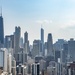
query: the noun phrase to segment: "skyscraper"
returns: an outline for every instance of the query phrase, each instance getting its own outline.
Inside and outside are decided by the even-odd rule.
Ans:
[[[15,27],[14,40],[14,44],[15,52],[18,53],[19,51],[19,47],[20,49],[19,45],[20,47],[20,41],[21,29],[20,27]]]
[[[75,61],[75,40],[71,38],[68,42],[68,52],[69,54],[67,55],[70,55],[69,61]]]
[[[18,53],[20,50],[20,41],[21,29],[20,27],[15,27],[14,40],[14,56],[17,62],[18,62]]]
[[[61,51],[63,49],[63,45],[68,43],[67,42],[67,41],[63,39],[59,39],[53,44],[55,45],[53,45],[55,50],[57,51]]]
[[[28,34],[27,30],[24,34],[24,42],[27,43],[28,41]]]
[[[41,28],[41,42],[44,43],[44,30],[45,29]]]
[[[47,45],[47,55],[49,56],[53,56],[53,45],[52,34],[50,33],[48,34]]]
[[[69,43],[63,45],[63,52],[62,56],[62,60],[65,64],[68,60],[67,58],[68,54],[68,44]]]
[[[40,43],[41,45],[40,40],[34,40],[33,43],[33,48],[32,53],[33,57],[38,56],[36,55],[40,55]]]
[[[45,29],[41,28],[41,39],[42,49],[41,47],[42,50],[41,51],[44,55],[44,30]]]
[[[7,67],[7,72],[11,74],[12,64],[12,57],[11,53],[9,53],[7,59],[7,65],[8,69]]]
[[[3,22],[3,18],[1,13],[0,18],[0,42],[3,46],[4,42],[4,31]]]
[[[0,67],[4,68],[3,69],[3,71],[7,71],[7,53],[8,55],[7,49],[3,48],[0,48]]]
[[[29,53],[29,43],[28,36],[28,32],[25,32],[24,35],[24,43],[25,53]]]
[[[3,47],[8,48],[14,48],[14,35],[8,35],[6,36],[5,37],[5,41],[4,45],[6,46]]]
[[[23,38],[21,36],[20,41],[20,48],[23,48],[24,44],[23,43]]]

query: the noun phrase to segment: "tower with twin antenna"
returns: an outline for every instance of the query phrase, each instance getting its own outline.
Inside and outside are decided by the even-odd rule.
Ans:
[[[4,42],[4,29],[3,22],[2,11],[2,6],[0,9],[0,42],[3,46]]]

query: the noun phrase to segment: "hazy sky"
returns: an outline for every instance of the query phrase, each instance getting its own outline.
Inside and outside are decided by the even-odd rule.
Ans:
[[[68,39],[73,37],[74,39],[75,37],[75,0],[0,0],[0,6],[2,6],[3,15],[4,21],[4,29],[5,35],[8,35],[13,34],[14,30],[15,32],[15,26],[20,26],[21,28],[21,36],[23,36],[24,32],[27,31],[28,31],[29,35],[29,39],[32,44],[32,42],[35,38],[36,39],[40,39],[40,31],[41,25],[42,25],[45,31],[45,40],[46,42],[48,33],[52,33],[53,37],[53,39],[54,41],[60,38]]]

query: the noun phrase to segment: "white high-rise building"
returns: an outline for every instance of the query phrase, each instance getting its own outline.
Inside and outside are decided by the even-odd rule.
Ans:
[[[12,64],[12,75],[16,75],[16,62],[14,58],[13,57]]]
[[[0,67],[4,68],[3,69],[3,71],[7,71],[7,58],[8,50],[4,48],[0,48]]]
[[[7,69],[9,74],[11,74],[12,62],[12,57],[10,53],[8,55],[8,59],[7,63],[8,61],[7,65],[8,69]]]

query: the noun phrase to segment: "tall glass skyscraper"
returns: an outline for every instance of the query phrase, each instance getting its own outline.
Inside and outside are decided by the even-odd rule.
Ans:
[[[45,29],[41,28],[41,44],[42,48],[41,46],[41,52],[44,53],[44,30]]]
[[[18,25],[18,28],[16,25],[15,29],[14,38],[14,45],[15,53],[18,53],[20,48],[20,39],[21,33],[21,29]]]
[[[0,43],[3,44],[4,44],[4,31],[3,22],[3,18],[1,14],[0,16]]]
[[[24,34],[24,43],[25,53],[29,53],[29,42],[28,38],[28,34],[27,30]]]
[[[49,56],[53,56],[53,45],[52,34],[50,33],[48,34],[47,45],[47,55]]]
[[[41,41],[44,45],[44,30],[45,29],[41,28]]]

